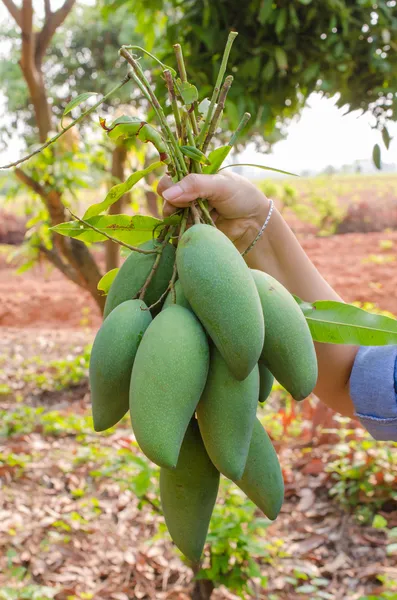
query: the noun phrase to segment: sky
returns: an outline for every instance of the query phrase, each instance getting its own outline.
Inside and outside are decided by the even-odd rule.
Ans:
[[[331,165],[337,168],[345,164],[350,164],[357,160],[371,160],[374,143],[380,143],[382,150],[382,162],[393,163],[397,166],[397,123],[391,123],[388,129],[393,138],[388,153],[382,144],[380,132],[372,129],[373,119],[370,114],[361,115],[359,111],[343,116],[344,109],[336,108],[336,99],[325,99],[319,94],[312,94],[300,117],[293,120],[287,130],[287,138],[275,144],[270,154],[258,154],[250,145],[238,158],[238,162],[258,163],[293,172],[309,171],[318,172]],[[17,138],[12,141],[6,152],[0,153],[0,164],[20,158],[23,146]],[[0,25],[7,17],[6,9],[0,1]],[[0,97],[0,122],[6,118]],[[59,0],[52,1],[54,10],[60,4]],[[0,57],[2,48],[0,42]]]

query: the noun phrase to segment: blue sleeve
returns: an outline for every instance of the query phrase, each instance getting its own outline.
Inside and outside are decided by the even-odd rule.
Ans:
[[[356,356],[350,379],[350,392],[355,409],[356,416],[375,440],[397,441],[397,346],[380,346],[378,347],[361,347]]]

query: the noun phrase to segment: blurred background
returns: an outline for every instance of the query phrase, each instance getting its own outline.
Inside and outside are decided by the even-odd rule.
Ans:
[[[130,83],[52,146],[16,168],[0,171],[0,600],[123,600],[136,599],[192,600],[245,598],[277,600],[311,599],[397,600],[397,444],[373,442],[356,422],[336,416],[313,396],[298,406],[278,384],[260,414],[279,454],[286,485],[286,500],[279,519],[271,524],[231,483],[223,482],[212,522],[204,561],[199,572],[181,559],[166,533],[157,495],[158,471],[138,450],[127,419],[106,434],[93,433],[87,375],[91,343],[100,324],[103,299],[96,288],[101,275],[125,259],[117,246],[107,243],[91,246],[52,233],[49,227],[70,220],[68,207],[81,216],[88,205],[102,200],[110,187],[154,160],[149,144],[114,144],[102,132],[98,118],[137,114],[156,125],[155,117],[139,91]],[[227,70],[235,77],[223,119],[211,149],[228,139],[246,110],[253,116],[228,162],[266,165],[298,174],[292,178],[250,167],[234,167],[273,199],[317,267],[344,300],[378,313],[397,316],[397,0],[247,0],[104,0],[98,3],[69,0],[0,0],[0,165],[16,161],[60,130],[64,107],[82,92],[95,92],[82,106],[86,109],[121,81],[127,70],[117,51],[123,43],[142,46],[168,64],[175,65],[172,43],[182,44],[190,81],[198,87],[200,100],[211,96],[228,31],[238,30]],[[155,189],[162,172],[157,170],[111,207],[113,213],[161,215],[161,202]],[[160,101],[165,101],[166,90],[155,62],[141,58]],[[78,105],[62,120],[65,126],[82,112]]]

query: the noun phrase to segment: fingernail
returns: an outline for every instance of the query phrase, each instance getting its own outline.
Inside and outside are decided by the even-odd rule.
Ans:
[[[163,192],[163,198],[167,200],[167,201],[171,201],[174,200],[183,194],[183,190],[181,186],[179,185],[174,185]]]

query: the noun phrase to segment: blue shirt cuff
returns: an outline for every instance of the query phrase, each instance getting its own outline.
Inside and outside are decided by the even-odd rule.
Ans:
[[[356,356],[350,379],[350,393],[355,409],[355,413],[357,417],[373,438],[385,441],[397,441],[397,346],[381,346],[377,347],[361,347]]]

